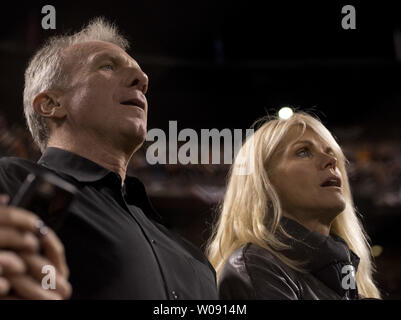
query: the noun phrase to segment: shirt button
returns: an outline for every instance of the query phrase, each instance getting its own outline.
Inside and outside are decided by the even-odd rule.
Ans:
[[[178,298],[178,294],[174,291],[170,292],[172,293],[174,299],[177,300]]]

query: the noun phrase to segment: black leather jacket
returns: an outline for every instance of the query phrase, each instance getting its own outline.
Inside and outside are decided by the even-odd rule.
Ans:
[[[287,240],[292,248],[283,252],[288,258],[306,261],[304,268],[307,272],[300,272],[293,269],[267,250],[254,244],[249,243],[234,251],[227,260],[218,281],[219,299],[273,299],[287,300],[310,299],[314,300],[325,299],[329,300],[338,299],[358,299],[358,292],[354,276],[360,260],[348,247],[345,241],[340,237],[333,235],[326,237],[316,232],[311,232],[293,220],[283,217],[282,223],[285,230],[295,238],[303,241]],[[348,272],[344,272],[345,265]],[[354,268],[354,273],[349,271]]]

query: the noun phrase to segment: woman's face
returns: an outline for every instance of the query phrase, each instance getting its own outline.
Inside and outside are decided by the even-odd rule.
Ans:
[[[289,132],[280,145],[278,152],[273,156],[272,167],[270,174],[271,181],[278,193],[284,213],[291,216],[301,219],[308,217],[313,217],[325,222],[330,223],[340,213],[344,210],[346,204],[343,194],[342,178],[340,170],[337,167],[337,160],[333,152],[313,130],[307,129],[303,135],[299,136],[301,132],[299,127],[294,127]],[[332,178],[332,182],[327,180]]]

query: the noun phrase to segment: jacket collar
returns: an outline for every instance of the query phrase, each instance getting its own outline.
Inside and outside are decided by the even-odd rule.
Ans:
[[[340,237],[332,233],[327,237],[317,232],[312,232],[307,229],[295,221],[284,216],[281,221],[281,225],[286,232],[291,235],[294,239],[282,238],[283,242],[289,244],[291,249],[282,251],[290,259],[306,262],[302,267],[312,274],[343,297],[354,299],[358,296],[356,284],[355,275],[360,261],[359,257],[353,252],[349,248],[346,242]],[[354,273],[350,272],[353,267]]]

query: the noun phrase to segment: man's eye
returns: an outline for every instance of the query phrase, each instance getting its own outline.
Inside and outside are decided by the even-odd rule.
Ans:
[[[101,69],[110,70],[114,70],[114,66],[111,64],[106,64],[102,66]]]

